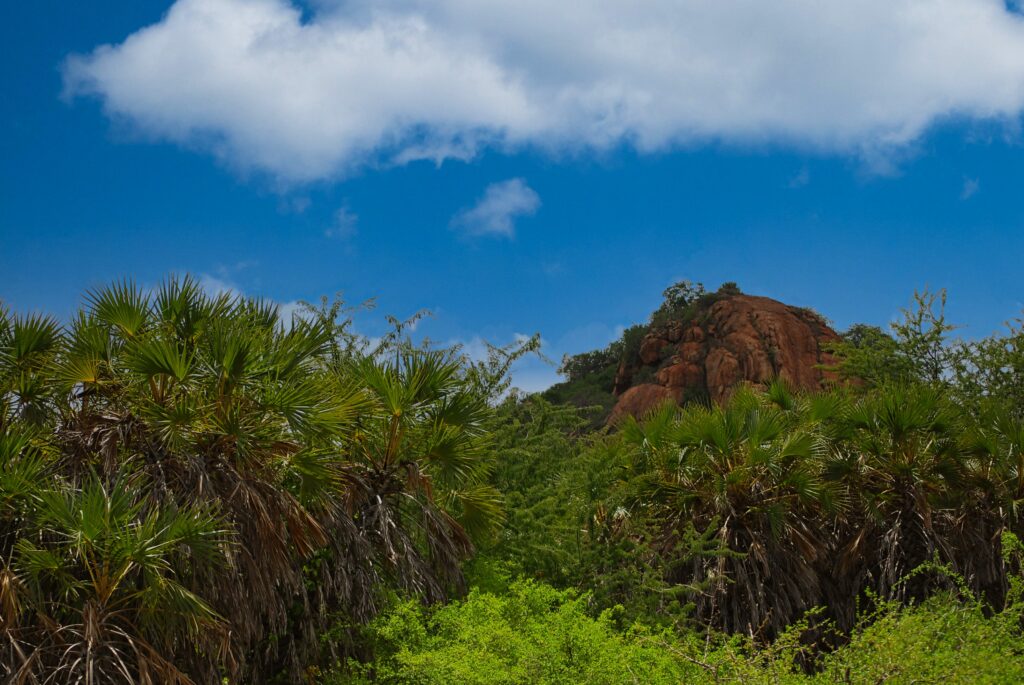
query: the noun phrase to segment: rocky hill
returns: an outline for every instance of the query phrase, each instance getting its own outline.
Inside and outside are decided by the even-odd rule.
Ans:
[[[701,286],[684,285],[682,293],[666,290],[666,303],[652,315],[650,324],[629,330],[625,338],[606,350],[566,359],[562,367],[569,380],[548,391],[549,399],[605,406],[600,421],[614,422],[626,415],[639,416],[669,399],[680,403],[690,400],[721,402],[740,383],[762,384],[778,377],[798,389],[816,389],[832,378],[822,367],[833,362],[825,346],[840,338],[817,313],[765,297],[742,294],[731,283],[714,293],[706,293]]]
[[[625,414],[640,415],[669,398],[681,402],[688,398],[707,398],[716,402],[724,400],[732,389],[740,383],[762,384],[777,377],[797,389],[819,388],[828,376],[821,366],[832,361],[822,344],[838,340],[838,335],[814,312],[760,296],[734,295],[717,301],[692,321],[674,321],[665,327],[652,330],[645,336],[635,357],[621,360],[614,382],[613,394],[618,398],[611,415],[611,422]]]

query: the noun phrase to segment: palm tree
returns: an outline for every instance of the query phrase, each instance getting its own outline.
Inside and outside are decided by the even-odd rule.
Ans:
[[[52,317],[38,315],[13,317],[0,305],[0,429],[16,420],[40,426],[54,411],[54,387],[50,382],[53,364],[62,342],[60,327]]]
[[[922,598],[933,583],[924,574],[908,580],[907,576],[923,564],[936,560],[962,570],[956,551],[955,511],[968,487],[967,461],[958,443],[958,415],[936,390],[925,386],[886,387],[865,396],[852,405],[843,420],[846,438],[832,454],[828,466],[829,478],[843,485],[851,499],[859,502],[856,516],[852,517],[837,559],[835,577],[847,579],[847,590],[868,586],[884,598],[904,600]]]
[[[451,352],[416,349],[406,344],[397,346],[393,353],[380,353],[357,359],[337,369],[338,375],[365,388],[370,402],[354,426],[350,447],[351,462],[344,467],[344,507],[352,516],[362,537],[371,543],[379,569],[402,588],[436,602],[462,587],[461,563],[472,551],[471,536],[487,535],[502,518],[500,496],[486,481],[490,467],[485,421],[492,411],[485,398],[463,374],[463,363]]]
[[[415,349],[398,330],[370,354],[326,306],[282,322],[275,305],[227,294],[209,295],[192,278],[171,278],[151,293],[125,281],[88,293],[82,310],[63,328],[47,317],[12,317],[0,311],[0,626],[6,660],[26,678],[55,682],[78,678],[182,682],[299,680],[307,666],[326,656],[319,636],[340,613],[357,622],[372,619],[384,583],[434,602],[462,590],[461,562],[471,553],[473,537],[487,537],[502,518],[499,496],[487,482],[491,452],[486,426],[507,365],[527,347],[495,348],[488,363],[473,365],[457,353]]]
[[[820,434],[805,426],[797,412],[787,411],[750,391],[738,391],[727,405],[710,408],[690,406],[674,421],[668,409],[644,424],[629,421],[623,430],[624,438],[636,447],[634,469],[646,482],[636,502],[650,502],[662,524],[662,533],[668,543],[691,521],[699,530],[712,530],[723,547],[732,553],[694,557],[674,580],[705,588],[696,599],[697,616],[729,630],[771,635],[822,600],[817,568],[829,548],[819,519],[822,511],[835,510],[836,497],[821,475],[826,444]]]
[[[198,507],[162,508],[144,512],[143,501],[121,482],[108,488],[95,478],[88,480],[81,489],[52,488],[40,493],[34,513],[35,532],[18,540],[13,565],[17,569],[21,611],[13,612],[18,625],[14,636],[21,660],[11,662],[14,682],[67,683],[192,683],[181,667],[189,660],[172,661],[167,655],[194,653],[217,654],[227,628],[209,604],[182,584],[181,570],[194,566],[215,566],[223,562],[222,523],[209,511]]]
[[[6,631],[10,653],[38,654],[32,665],[38,678],[61,679],[83,662],[54,657],[57,643],[102,627],[112,646],[94,667],[142,678],[145,668],[162,668],[157,678],[229,679],[260,683],[279,676],[295,680],[322,656],[320,635],[338,611],[359,622],[373,617],[382,582],[435,601],[462,587],[460,563],[470,553],[472,535],[486,535],[502,516],[497,493],[485,484],[490,454],[484,426],[491,410],[481,385],[482,373],[455,353],[418,351],[398,336],[366,357],[331,315],[314,312],[281,322],[276,305],[230,295],[208,295],[189,277],[171,278],[151,294],[126,281],[88,293],[83,309],[63,330],[49,318],[0,316],[0,426],[7,469],[0,478],[1,606],[31,606],[53,623],[44,632]],[[189,541],[157,540],[148,522],[173,513],[205,512],[218,521],[218,556],[171,553],[159,562],[163,575],[121,563],[122,541],[102,548],[67,546],[74,516],[102,500],[125,534],[146,532],[161,549],[191,548]],[[191,602],[192,619],[175,620],[167,610],[159,632],[145,621],[142,590],[150,580]],[[69,577],[54,575],[46,564],[56,560],[78,570]],[[223,642],[192,644],[199,632]],[[52,491],[43,501],[25,493]],[[53,513],[66,500],[63,518]]]
[[[202,593],[231,626],[229,649],[237,667],[233,676],[257,681],[271,671],[296,668],[319,650],[315,640],[287,640],[288,635],[312,634],[324,619],[319,604],[348,601],[352,592],[366,592],[341,573],[311,592],[307,586],[302,563],[329,543],[330,493],[341,493],[342,455],[348,427],[361,407],[360,392],[327,372],[323,357],[333,334],[328,328],[299,319],[281,323],[274,305],[227,295],[207,296],[191,278],[169,279],[151,296],[128,282],[90,293],[84,311],[72,323],[55,372],[65,397],[54,430],[61,454],[59,471],[79,484],[96,472],[103,482],[145,483],[133,489],[142,499],[144,512],[188,506],[215,507],[231,531],[227,565],[191,569],[186,584],[194,591]],[[202,667],[192,653],[171,656],[196,662],[193,668],[212,674],[217,668],[212,654]]]
[[[1017,415],[1012,406],[990,403],[983,407],[976,419],[972,419],[963,433],[961,444],[966,455],[970,489],[967,497],[962,498],[956,520],[959,554],[965,566],[965,573],[986,596],[991,605],[999,606],[1006,596],[1008,571],[1002,553],[1002,533],[1009,530],[1019,536],[1024,533],[1024,419]]]
[[[14,563],[15,545],[34,530],[32,522],[33,514],[45,489],[48,457],[36,431],[26,427],[21,422],[0,427],[0,656],[0,677],[6,678],[12,676],[13,670],[32,648],[31,642],[26,642],[22,629],[22,625],[27,599],[21,575]]]
[[[983,408],[979,418],[965,433],[963,443],[966,452],[971,455],[971,472],[980,487],[988,491],[1003,511],[1003,517],[1010,529],[1019,534],[1024,533],[1024,418],[1018,417],[1008,406],[990,405]]]

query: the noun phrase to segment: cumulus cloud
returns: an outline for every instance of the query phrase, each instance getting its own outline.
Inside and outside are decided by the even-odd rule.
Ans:
[[[450,226],[472,236],[481,236],[490,235],[510,238],[515,235],[515,218],[534,215],[540,206],[540,199],[536,192],[528,186],[522,178],[515,178],[491,184],[487,187],[483,195],[474,206],[459,211],[452,219]]]
[[[937,121],[949,118],[1012,120],[1024,109],[1024,19],[1001,0],[862,0],[858,2],[654,0],[560,3],[543,0],[321,0],[308,19],[290,0],[178,0],[158,23],[138,30],[122,42],[69,58],[63,69],[67,94],[99,96],[108,113],[147,134],[211,151],[238,169],[265,171],[289,183],[341,176],[363,165],[471,157],[486,145],[508,150],[526,145],[551,150],[605,149],[626,143],[643,152],[705,142],[776,143],[875,157],[912,142]]]

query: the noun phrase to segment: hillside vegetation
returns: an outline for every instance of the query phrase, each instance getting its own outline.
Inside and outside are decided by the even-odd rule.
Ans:
[[[2,312],[0,332],[0,677],[14,682],[277,683],[1019,682],[1024,679],[1021,579],[1024,489],[1024,332],[1015,323],[1003,334],[972,342],[953,339],[942,310],[945,295],[921,293],[890,331],[857,325],[830,344],[832,388],[808,393],[776,381],[736,387],[722,403],[691,396],[605,429],[616,371],[651,328],[691,319],[739,289],[730,284],[713,294],[686,282],[668,290],[663,308],[607,349],[563,361],[566,383],[538,396],[508,391],[510,364],[536,348],[536,339],[472,360],[457,349],[434,349],[411,342],[401,321],[375,346],[355,335],[340,304],[323,303],[283,322],[274,304],[228,295],[209,296],[190,278],[170,278],[153,293],[124,282],[90,293],[71,322]]]

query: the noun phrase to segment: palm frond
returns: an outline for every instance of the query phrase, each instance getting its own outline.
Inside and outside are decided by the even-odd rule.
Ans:
[[[150,323],[150,307],[149,298],[143,290],[130,281],[126,280],[114,283],[107,287],[89,291],[86,295],[86,304],[91,315],[98,321],[109,327],[116,329],[120,335],[130,339],[143,332]]]

